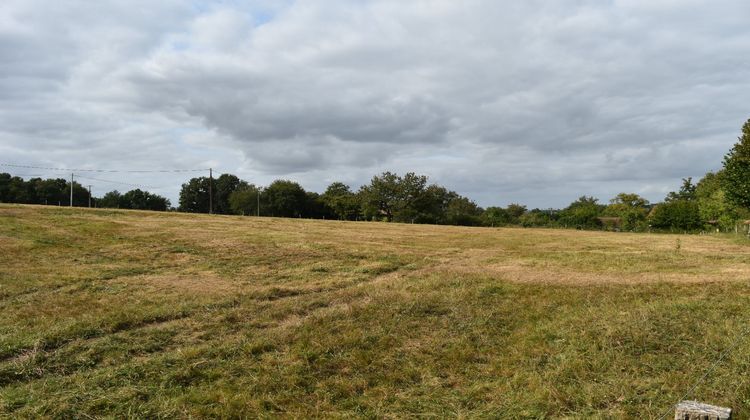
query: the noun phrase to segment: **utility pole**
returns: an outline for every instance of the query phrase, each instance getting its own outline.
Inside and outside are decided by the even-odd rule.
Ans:
[[[261,216],[260,215],[260,197],[261,191],[259,187],[257,190],[256,198],[257,196],[257,209],[256,207],[257,217]]]
[[[91,198],[91,185],[88,185],[88,190],[89,194],[88,201],[88,206],[89,208],[93,207],[91,205],[92,196]]]
[[[70,207],[73,207],[73,191],[74,175],[75,174],[71,173],[71,177],[70,192]]]
[[[212,186],[213,182],[212,173],[212,168],[209,168],[209,214],[213,214],[213,201]]]

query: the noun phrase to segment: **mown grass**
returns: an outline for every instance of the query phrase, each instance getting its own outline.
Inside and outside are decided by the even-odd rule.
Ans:
[[[1,205],[0,218],[0,417],[401,417],[654,418],[666,411],[750,324],[750,246],[732,237],[631,234],[553,230],[468,228],[234,217]],[[738,418],[750,418],[750,337],[736,348],[689,397],[734,408]]]

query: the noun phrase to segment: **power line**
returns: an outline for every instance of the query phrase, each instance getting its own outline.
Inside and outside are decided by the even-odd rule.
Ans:
[[[158,190],[159,189],[165,189],[166,187],[149,186],[140,184],[128,183],[116,181],[102,179],[85,176],[79,174],[75,174],[76,178],[78,178],[96,181],[108,183],[117,184],[136,187],[145,188]],[[23,178],[30,178],[28,179],[39,178],[49,176],[49,174],[46,175],[42,174],[13,174],[13,176]],[[59,179],[65,179],[63,178],[56,178]]]
[[[48,175],[38,174],[10,174],[15,177],[26,178],[34,178],[46,176]]]
[[[116,181],[101,179],[91,177],[83,176],[77,174],[78,179],[79,178],[96,181],[115,184],[137,187],[152,189],[162,189],[165,187],[159,187],[149,186],[138,184],[128,183]]]
[[[0,166],[31,169],[38,169],[71,172],[89,172],[112,173],[169,173],[192,172],[202,172],[209,171],[209,168],[193,169],[171,169],[149,170],[121,170],[99,169],[62,168],[45,167],[28,165],[20,165],[4,163],[0,163]]]

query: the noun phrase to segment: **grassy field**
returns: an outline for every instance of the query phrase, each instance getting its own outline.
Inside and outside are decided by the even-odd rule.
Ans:
[[[218,216],[0,205],[0,417],[324,417],[457,417],[610,418],[657,417],[668,410],[750,322],[750,243],[731,237],[611,233],[556,230],[468,228]],[[750,417],[750,338],[738,345],[690,397],[735,409],[739,419]]]

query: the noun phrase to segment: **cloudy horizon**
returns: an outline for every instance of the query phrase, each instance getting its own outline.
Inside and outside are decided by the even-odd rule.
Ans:
[[[214,168],[215,173],[232,173],[254,184],[265,185],[278,178],[295,180],[308,190],[322,192],[329,183],[339,180],[357,188],[382,171],[417,172],[486,206],[520,202],[531,208],[563,207],[585,193],[605,202],[620,192],[636,192],[657,203],[685,177],[699,178],[708,171],[720,169],[722,158],[735,142],[750,112],[740,105],[750,92],[750,3],[743,1],[566,0],[557,2],[453,1],[221,1],[63,1],[9,0],[0,5],[0,163],[30,166],[135,170]],[[180,184],[195,174],[112,174],[90,176],[145,187],[176,202]],[[0,171],[22,176],[67,177],[61,172],[0,166]],[[113,189],[128,190],[123,184],[89,180],[97,196]]]

